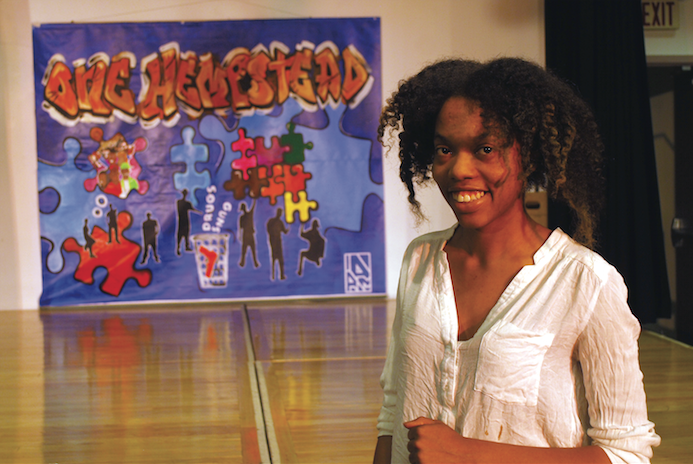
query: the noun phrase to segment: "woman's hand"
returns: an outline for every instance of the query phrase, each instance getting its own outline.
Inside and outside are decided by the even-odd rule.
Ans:
[[[424,417],[420,417],[403,425],[409,430],[408,435],[409,441],[407,447],[409,453],[409,461],[413,464],[419,464],[434,463],[439,464],[464,462],[464,448],[466,439],[442,422]]]
[[[500,463],[511,463],[554,464],[558,462],[565,464],[581,463],[598,464],[606,464],[611,463],[605,452],[599,446],[589,446],[573,448],[549,448],[522,446],[478,440],[464,437],[442,422],[426,418],[420,417],[403,425],[409,430],[408,435],[409,441],[407,447],[409,453],[409,461],[413,464],[429,464]]]

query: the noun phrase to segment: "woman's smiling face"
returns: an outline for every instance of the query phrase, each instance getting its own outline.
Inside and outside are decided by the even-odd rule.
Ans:
[[[443,106],[437,118],[434,137],[435,153],[432,171],[433,177],[463,228],[483,229],[489,227],[504,227],[524,215],[523,197],[524,183],[520,178],[521,168],[519,147],[516,142],[509,145],[503,137],[484,125],[480,107],[462,97],[451,97]]]

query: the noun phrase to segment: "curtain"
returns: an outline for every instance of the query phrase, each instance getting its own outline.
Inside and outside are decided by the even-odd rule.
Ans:
[[[623,276],[629,289],[629,304],[641,323],[655,322],[658,317],[670,317],[671,305],[667,276],[647,78],[647,72],[640,0],[545,0],[546,67],[574,85],[578,91],[591,105],[598,123],[605,147],[606,206],[600,222],[597,251],[616,267]],[[565,207],[551,202],[549,206],[549,225],[572,232],[572,217]]]

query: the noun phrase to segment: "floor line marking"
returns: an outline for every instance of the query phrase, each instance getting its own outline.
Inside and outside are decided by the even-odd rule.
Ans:
[[[250,383],[256,426],[259,450],[262,464],[274,464],[268,446],[268,437],[267,424],[264,419],[266,415],[263,406],[259,383],[257,366],[255,358],[255,352],[253,347],[247,308],[244,304],[242,309],[244,332],[246,347],[246,351],[249,359],[248,364]],[[272,425],[271,435],[274,435],[274,429]],[[269,408],[269,401],[266,406]],[[275,463],[279,463],[278,459]]]
[[[261,399],[262,403],[267,405],[267,407],[263,409],[265,426],[267,433],[267,439],[269,446],[273,464],[281,464],[281,460],[280,451],[277,439],[273,420],[271,412],[269,394],[265,377],[262,365],[260,361],[256,361],[255,363]]]

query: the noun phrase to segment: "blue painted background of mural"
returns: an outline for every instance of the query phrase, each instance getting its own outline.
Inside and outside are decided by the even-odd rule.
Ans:
[[[42,307],[155,300],[238,299],[385,294],[384,217],[381,150],[375,136],[381,101],[380,24],[377,18],[207,22],[197,23],[51,24],[34,27],[34,40],[39,200],[43,264]]]

